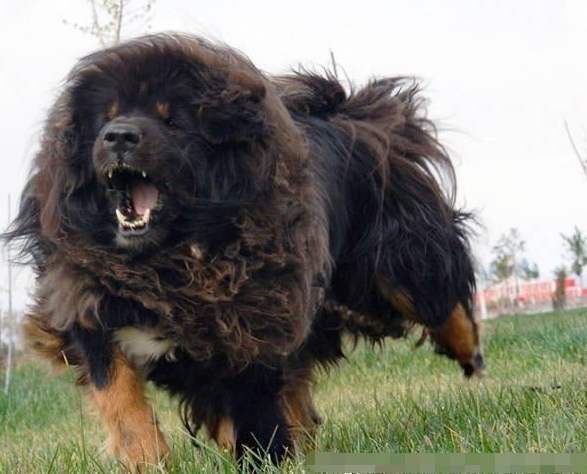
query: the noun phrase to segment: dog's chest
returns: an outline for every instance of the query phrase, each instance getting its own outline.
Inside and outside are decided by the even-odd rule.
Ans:
[[[144,367],[150,363],[164,357],[168,360],[173,360],[175,356],[176,343],[165,336],[161,330],[157,328],[147,327],[132,327],[128,326],[117,330],[114,334],[114,339],[122,352],[132,363],[139,367]]]

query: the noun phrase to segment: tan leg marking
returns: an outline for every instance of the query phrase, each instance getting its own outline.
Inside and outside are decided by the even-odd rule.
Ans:
[[[416,345],[421,345],[428,333],[440,348],[445,349],[464,367],[469,366],[473,373],[479,375],[484,367],[480,347],[478,323],[469,317],[461,304],[457,304],[454,308],[446,321],[440,326],[436,328],[427,327]],[[380,292],[387,301],[408,320],[422,325],[424,324],[415,310],[411,297],[403,291],[391,289],[383,278],[377,278],[377,284]]]
[[[113,368],[109,385],[101,390],[92,387],[92,397],[98,409],[102,419],[109,433],[108,447],[111,453],[122,461],[125,466],[134,472],[141,471],[144,464],[159,465],[169,453],[169,449],[164,437],[159,429],[153,412],[144,395],[144,381],[129,364],[125,357],[116,352],[113,363]]]
[[[220,417],[211,424],[207,426],[209,437],[215,441],[221,450],[225,450],[233,454],[236,452],[236,434],[233,421],[227,417]]]
[[[384,295],[395,309],[401,313],[408,320],[422,324],[421,320],[419,316],[415,311],[411,298],[404,293],[399,291],[395,292],[384,293]]]
[[[22,324],[22,329],[24,337],[28,347],[35,353],[42,358],[50,361],[55,368],[63,369],[66,365],[66,360],[63,352],[65,344],[64,340],[44,325],[42,316],[37,317],[27,315]]]
[[[458,361],[470,361],[479,350],[479,341],[478,332],[472,320],[466,315],[465,311],[461,305],[457,305],[447,320],[437,329],[432,332],[432,336],[440,346],[449,348]]]
[[[439,328],[427,328],[427,332],[440,347],[448,349],[458,362],[471,364],[476,354],[480,353],[478,329],[475,322],[468,317],[462,305],[458,304],[454,308],[449,317]],[[408,319],[423,325],[414,309],[410,298],[401,292],[397,292],[388,298],[392,305]],[[424,340],[419,340],[417,344],[422,344]]]
[[[296,448],[308,447],[312,445],[319,425],[323,422],[313,402],[310,383],[305,381],[299,381],[284,388],[282,395],[284,414],[290,430],[290,434]]]

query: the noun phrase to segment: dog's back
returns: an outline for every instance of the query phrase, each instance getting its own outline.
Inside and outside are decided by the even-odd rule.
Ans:
[[[426,117],[424,104],[416,81],[404,78],[391,78],[373,81],[362,88],[348,93],[334,75],[298,74],[275,79],[283,101],[306,136],[310,150],[310,169],[323,192],[329,215],[330,245],[334,268],[327,295],[333,305],[367,316],[368,325],[351,323],[348,327],[375,337],[402,335],[414,322],[429,328],[439,350],[459,360],[467,373],[480,369],[478,330],[472,314],[472,296],[475,284],[474,270],[466,233],[469,215],[456,209],[454,202],[454,171],[450,158],[437,140],[435,127]],[[372,325],[381,326],[381,334],[373,333]]]

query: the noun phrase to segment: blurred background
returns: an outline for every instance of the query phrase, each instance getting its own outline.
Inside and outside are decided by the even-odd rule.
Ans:
[[[270,73],[282,73],[301,64],[313,70],[330,65],[335,57],[339,72],[359,85],[378,75],[414,75],[422,79],[429,102],[429,116],[438,124],[440,137],[454,159],[458,178],[458,204],[476,212],[481,224],[473,245],[479,273],[478,310],[482,317],[577,306],[587,300],[582,273],[587,261],[587,217],[585,211],[587,194],[587,64],[584,60],[587,38],[587,3],[583,0],[455,0],[440,2],[429,0],[298,1],[90,0],[0,0],[0,130],[2,157],[0,180],[0,222],[3,228],[16,211],[19,195],[34,154],[47,110],[58,93],[61,82],[77,59],[96,49],[143,33],[174,30],[196,33],[228,44],[247,54],[258,67]],[[8,266],[6,251],[0,269],[0,362],[18,347],[16,323],[26,307],[33,278],[30,269]]]

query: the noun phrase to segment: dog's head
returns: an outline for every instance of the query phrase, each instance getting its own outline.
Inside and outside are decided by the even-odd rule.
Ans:
[[[61,234],[77,234],[128,250],[140,251],[192,231],[198,221],[219,232],[227,232],[220,220],[229,221],[242,203],[261,199],[270,191],[276,167],[276,148],[287,151],[275,130],[287,130],[289,119],[263,75],[245,58],[232,50],[210,44],[198,38],[175,35],[158,35],[137,39],[93,54],[81,60],[70,74],[64,92],[50,114],[41,150],[36,161],[35,189],[43,235],[53,238]]]

